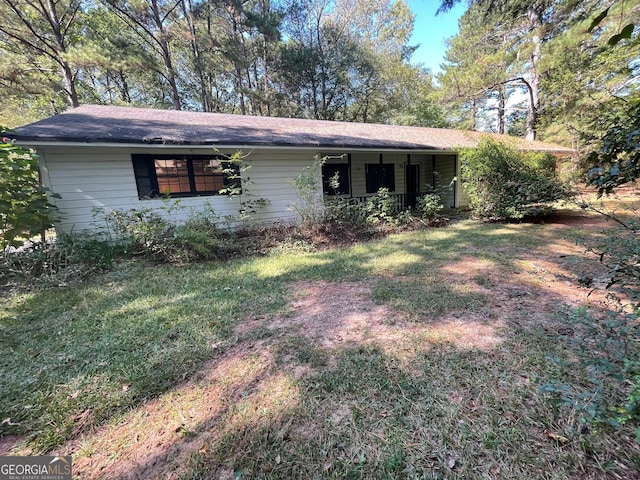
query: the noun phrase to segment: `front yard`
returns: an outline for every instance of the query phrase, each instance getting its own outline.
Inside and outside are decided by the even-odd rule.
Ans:
[[[631,422],[617,428],[580,422],[589,414],[590,400],[568,390],[589,392],[589,379],[570,362],[594,347],[582,342],[586,317],[601,321],[605,315],[598,262],[585,259],[580,241],[599,236],[602,220],[585,212],[573,212],[541,223],[489,224],[466,220],[441,228],[396,235],[347,248],[311,253],[292,250],[249,260],[176,266],[122,260],[113,270],[82,284],[8,295],[0,300],[0,420],[1,450],[15,454],[74,454],[74,478],[390,478],[503,479],[526,478],[639,478],[640,448]]]

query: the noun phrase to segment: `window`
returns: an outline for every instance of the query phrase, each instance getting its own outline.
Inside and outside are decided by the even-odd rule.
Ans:
[[[395,191],[395,177],[394,164],[365,164],[366,188],[366,193],[376,193],[381,188],[386,188],[391,192]]]
[[[322,168],[323,192],[328,195],[350,195],[349,169],[349,164],[324,164]]]
[[[173,197],[180,197],[218,194],[222,189],[230,187],[240,179],[229,178],[230,163],[220,156],[132,155],[132,159],[139,199],[158,197],[164,195],[169,195]]]

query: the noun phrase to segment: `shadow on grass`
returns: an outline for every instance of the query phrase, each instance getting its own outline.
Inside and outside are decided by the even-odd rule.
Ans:
[[[430,473],[444,478],[485,473],[504,478],[538,475],[565,455],[541,433],[558,421],[537,396],[533,378],[547,370],[542,337],[521,335],[521,325],[550,313],[540,305],[573,306],[564,293],[545,288],[545,274],[573,281],[581,274],[569,231],[565,237],[536,225],[481,225],[465,222],[452,228],[400,235],[346,249],[312,254],[289,254],[230,263],[189,266],[184,268],[131,266],[79,287],[33,293],[7,302],[0,325],[0,339],[7,348],[2,355],[2,410],[11,421],[2,425],[2,433],[28,435],[33,451],[47,451],[67,441],[81,449],[87,476],[146,478],[157,469],[184,468],[207,475],[255,477],[404,478]],[[505,340],[491,349],[461,348],[425,335],[397,342],[396,349],[412,352],[408,369],[401,356],[371,343],[357,347],[347,345],[329,352],[299,332],[263,329],[263,337],[236,344],[235,327],[246,320],[292,315],[289,288],[301,282],[362,282],[370,285],[374,302],[408,316],[408,322],[450,326],[451,315],[466,319],[469,328],[495,322]],[[116,461],[92,463],[98,456],[90,445],[79,446],[74,437],[108,421],[100,428],[119,440],[122,459],[141,432],[152,434],[156,425],[172,433],[138,457],[113,470]],[[285,341],[279,335],[299,340],[288,347],[297,354],[283,361],[277,346]],[[544,256],[546,271],[524,268]],[[567,472],[578,467],[580,445],[567,465]],[[150,427],[143,414],[156,405],[157,415]],[[118,418],[135,428],[118,430]],[[542,448],[542,458],[527,468]],[[184,398],[194,416],[186,416]],[[506,462],[505,451],[514,457]]]

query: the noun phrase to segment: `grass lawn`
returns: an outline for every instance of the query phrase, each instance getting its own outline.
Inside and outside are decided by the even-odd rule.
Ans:
[[[401,234],[348,248],[314,253],[292,251],[233,262],[175,266],[122,261],[111,271],[82,284],[9,295],[0,300],[0,434],[10,454],[74,454],[74,478],[370,478],[391,479],[640,478],[640,448],[631,423],[618,428],[580,423],[589,412],[590,400],[558,403],[559,390],[546,388],[552,381],[589,389],[587,377],[570,363],[589,348],[578,342],[584,318],[604,319],[603,294],[583,286],[587,277],[598,283],[598,263],[584,258],[578,241],[599,237],[598,219],[578,212],[570,222],[499,224],[462,221],[444,228]]]

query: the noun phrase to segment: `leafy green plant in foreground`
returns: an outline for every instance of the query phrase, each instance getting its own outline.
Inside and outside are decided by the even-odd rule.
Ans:
[[[599,196],[611,193],[620,186],[636,182],[640,176],[640,95],[636,93],[635,97],[628,100],[618,100],[617,108],[604,114],[599,120],[608,124],[609,128],[601,140],[601,148],[591,153],[588,157],[592,167],[588,174],[588,184],[598,189]]]
[[[17,145],[8,138],[1,138],[0,143],[0,249],[4,252],[7,246],[17,246],[22,245],[23,241],[39,234],[43,240],[47,229],[53,227],[53,218],[56,212],[55,208],[47,199],[47,189],[40,184],[38,158],[34,151]]]
[[[637,442],[640,442],[640,359],[640,344],[636,341],[640,334],[640,326],[638,315],[618,309],[609,311],[607,317],[603,320],[595,318],[584,309],[578,309],[565,313],[571,320],[570,324],[575,328],[574,334],[566,338],[567,355],[551,357],[567,373],[563,381],[553,380],[541,386],[542,391],[553,394],[562,408],[575,412],[578,422],[575,426],[578,430],[585,425],[617,427],[628,422],[636,427]]]

